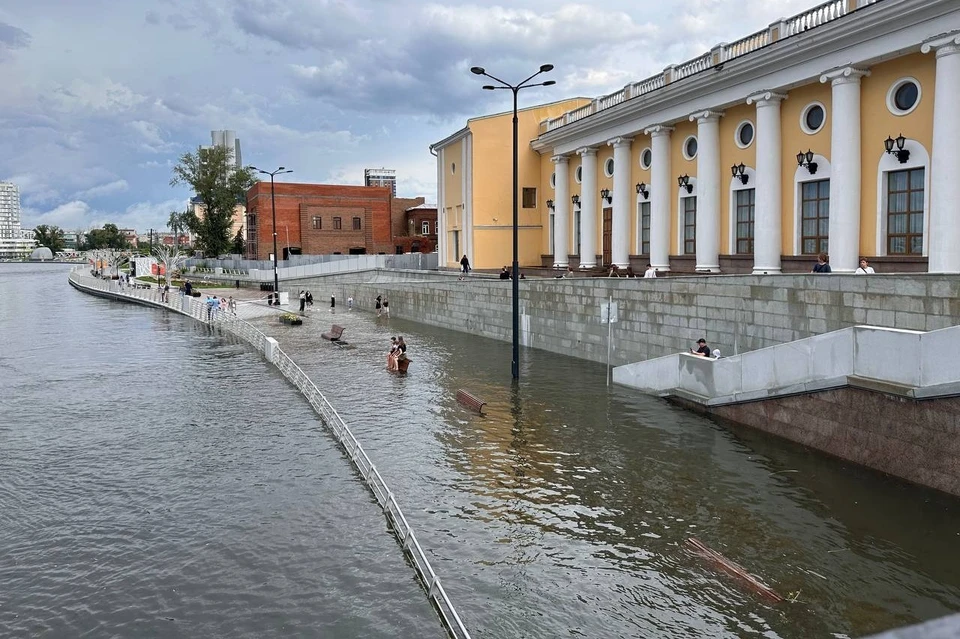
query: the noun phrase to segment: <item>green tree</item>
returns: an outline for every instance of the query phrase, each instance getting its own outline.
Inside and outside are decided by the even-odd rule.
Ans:
[[[107,222],[102,229],[93,229],[86,233],[83,250],[110,249],[123,249],[128,248],[128,244],[116,225]]]
[[[234,168],[233,163],[233,151],[222,147],[217,146],[210,148],[200,149],[195,153],[184,153],[173,170],[173,176],[170,182],[171,187],[187,183],[202,202],[202,215],[187,214],[185,222],[190,230],[196,237],[197,248],[206,255],[214,257],[229,251],[232,243],[230,233],[235,207],[244,201],[246,192],[256,181],[254,174],[249,168]]]
[[[192,213],[189,210],[181,212],[175,211],[170,212],[167,225],[168,227],[174,235],[174,247],[179,249],[179,240],[184,231],[188,230],[187,220],[191,217]]]
[[[48,248],[55,254],[65,248],[64,231],[57,226],[51,226],[44,224],[37,226],[34,230],[34,238],[37,242],[39,246],[44,246]]]
[[[245,240],[243,234],[243,228],[241,227],[236,234],[233,239],[232,252],[241,256],[245,256]]]

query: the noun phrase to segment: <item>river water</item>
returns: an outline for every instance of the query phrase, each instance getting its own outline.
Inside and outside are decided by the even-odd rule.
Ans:
[[[300,328],[258,321],[307,372],[350,426],[392,489],[473,637],[856,637],[960,610],[960,501],[866,471],[749,430],[734,430],[626,389],[605,386],[605,367],[539,351],[522,351],[520,386],[510,385],[510,344],[339,308],[335,314],[318,304]],[[0,265],[0,636],[443,637],[443,631],[370,494],[304,400],[248,346],[175,314],[88,296],[71,289],[58,265]],[[693,536],[756,575],[790,601],[771,604],[685,549]],[[404,334],[414,360],[406,377],[386,372],[383,359],[390,335]],[[458,406],[453,395],[461,387],[489,402],[485,417]],[[318,339],[333,321],[346,327],[344,349]]]

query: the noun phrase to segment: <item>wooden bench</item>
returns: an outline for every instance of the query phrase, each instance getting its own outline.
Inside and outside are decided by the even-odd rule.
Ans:
[[[456,396],[457,401],[461,404],[476,411],[480,414],[483,414],[483,408],[486,404],[486,402],[466,391],[461,389],[457,391]]]
[[[332,342],[339,342],[345,329],[342,326],[334,324],[330,331],[322,333],[321,337],[328,340]]]

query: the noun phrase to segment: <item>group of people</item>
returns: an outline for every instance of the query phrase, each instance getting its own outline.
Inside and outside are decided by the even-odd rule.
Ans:
[[[298,295],[299,303],[299,309],[300,313],[304,313],[307,305],[313,306],[313,298],[312,293],[308,290],[300,290]]]
[[[385,314],[389,319],[389,302],[380,295],[378,295],[375,300],[375,309],[378,317]]]
[[[399,362],[405,360],[407,357],[407,346],[402,336],[398,336],[394,337],[391,337],[391,344],[387,359],[387,369],[395,371],[399,369]]]
[[[721,357],[721,353],[719,349],[715,349],[711,350],[707,344],[705,339],[701,338],[696,342],[696,347],[690,349],[690,353],[697,356],[709,358],[718,359]]]
[[[641,277],[634,272],[631,266],[628,265],[626,269],[621,269],[615,264],[610,267],[608,274],[608,277],[624,277],[628,278]],[[649,264],[646,264],[646,269],[642,277],[645,278],[656,278],[657,274],[656,269]]]
[[[236,301],[231,295],[229,298],[208,295],[205,301],[207,320],[211,321],[215,319],[220,315],[228,312],[236,315],[237,308]]]
[[[813,273],[832,273],[832,269],[828,261],[828,257],[826,253],[819,253],[817,264],[815,264],[812,270]],[[859,260],[859,265],[854,274],[862,275],[867,274],[875,274],[876,272],[865,257]]]
[[[499,279],[503,280],[507,280],[512,279],[512,273],[507,266],[503,266],[501,271],[499,275]],[[521,272],[518,279],[526,279],[525,275]]]

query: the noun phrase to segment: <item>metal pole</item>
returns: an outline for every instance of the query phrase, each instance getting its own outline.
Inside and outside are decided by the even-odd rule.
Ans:
[[[518,95],[519,87],[513,87],[513,198],[512,202],[513,210],[513,263],[512,300],[512,376],[515,381],[519,380],[519,282],[518,247],[518,142]]]
[[[608,301],[607,313],[608,335],[607,364],[606,384],[609,388],[610,382],[611,347],[612,341],[612,294]]]
[[[273,246],[274,250],[273,254],[274,270],[274,299],[278,306],[279,304],[279,292],[277,256],[277,239],[276,216],[275,203],[274,180],[274,174],[271,172],[271,191],[272,213],[273,239]]]

